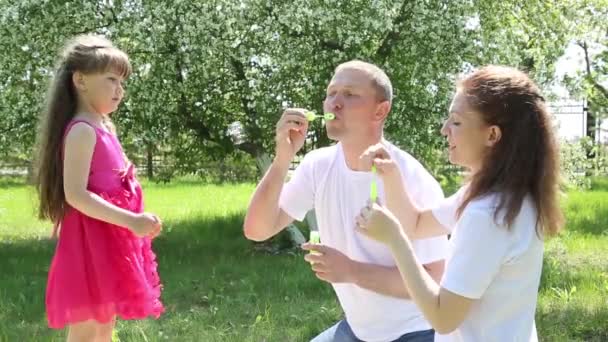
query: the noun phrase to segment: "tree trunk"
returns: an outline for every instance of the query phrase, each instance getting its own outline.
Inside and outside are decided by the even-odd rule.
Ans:
[[[153,155],[152,150],[152,146],[150,143],[146,145],[146,171],[148,179],[152,180],[154,177]]]

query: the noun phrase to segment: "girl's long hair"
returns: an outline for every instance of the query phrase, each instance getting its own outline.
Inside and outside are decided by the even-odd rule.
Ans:
[[[82,35],[71,40],[64,49],[59,60],[47,97],[45,110],[41,113],[36,147],[34,184],[39,197],[38,218],[43,219],[48,219],[57,225],[63,217],[66,205],[63,177],[63,140],[66,127],[76,114],[78,99],[77,93],[73,83],[73,73],[78,71],[84,74],[103,73],[111,70],[127,78],[131,72],[131,66],[127,55],[112,45],[110,41],[100,36],[92,35]],[[104,122],[113,129],[111,122],[108,117],[104,117]]]

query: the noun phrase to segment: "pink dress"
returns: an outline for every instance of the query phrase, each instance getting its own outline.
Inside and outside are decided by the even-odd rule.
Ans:
[[[160,301],[161,285],[157,270],[156,257],[152,250],[150,238],[138,238],[128,229],[89,217],[75,209],[68,206],[61,225],[58,243],[50,268],[46,293],[46,308],[50,328],[62,328],[67,325],[92,319],[102,323],[107,323],[115,316],[124,319],[141,319],[151,316],[157,319],[164,310]],[[122,147],[114,134],[89,124],[96,130],[96,143],[91,162],[88,183],[88,190],[97,194],[108,202],[132,212],[139,213],[143,212],[143,199],[141,187],[135,177],[133,165],[127,165],[123,155]],[[86,121],[73,120],[66,128],[66,134],[75,123]]]

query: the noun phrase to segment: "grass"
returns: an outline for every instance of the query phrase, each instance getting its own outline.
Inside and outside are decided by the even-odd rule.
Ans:
[[[546,252],[537,312],[537,325],[544,341],[608,341],[608,178],[594,180],[591,191],[581,192],[570,192],[564,202],[567,224],[566,229],[559,237],[548,242]]]
[[[298,250],[274,255],[257,250],[243,237],[241,229],[243,213],[254,184],[215,186],[181,181],[166,185],[144,184],[148,209],[160,215],[165,223],[165,232],[153,244],[159,258],[159,270],[164,286],[163,298],[167,311],[159,320],[120,321],[115,336],[122,341],[306,341],[339,319],[342,313],[330,286],[315,279]],[[593,191],[570,192],[564,203],[568,221],[567,229],[560,237],[547,242],[544,269],[537,310],[537,328],[542,341],[608,341],[608,180],[596,180]],[[47,329],[43,299],[47,273],[54,246],[48,238],[51,231],[50,224],[37,221],[34,215],[34,195],[19,179],[0,179],[0,333],[0,341],[64,341],[66,332]]]

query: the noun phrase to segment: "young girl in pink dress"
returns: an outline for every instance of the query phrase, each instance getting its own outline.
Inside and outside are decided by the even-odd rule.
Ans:
[[[50,267],[46,295],[46,308],[49,326],[57,329],[69,326],[68,341],[110,341],[116,317],[124,319],[142,319],[150,316],[158,318],[164,309],[160,299],[161,287],[151,241],[161,231],[161,221],[156,215],[143,212],[142,188],[136,179],[133,165],[126,159],[108,115],[116,110],[124,95],[123,82],[132,71],[127,55],[102,37],[88,35],[78,37],[69,43],[62,54],[47,101],[47,108],[42,117],[38,148],[36,187],[40,198],[39,215],[41,219],[50,219],[55,225],[53,235],[58,237],[57,247]]]

